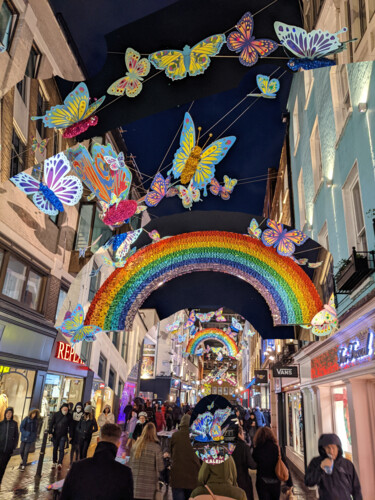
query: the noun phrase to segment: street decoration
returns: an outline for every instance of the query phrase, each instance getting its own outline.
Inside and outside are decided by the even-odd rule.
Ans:
[[[259,225],[255,218],[253,218],[248,228],[247,229],[249,235],[253,238],[260,239],[262,234],[262,231],[259,227]]]
[[[164,197],[170,197],[174,196],[180,192],[175,188],[170,187],[171,180],[168,176],[165,180],[162,174],[157,173],[154,178],[152,182],[149,190],[145,198],[145,204],[149,207],[156,207]]]
[[[218,441],[222,439],[224,430],[221,427],[227,419],[231,413],[231,408],[227,407],[229,408],[224,409],[220,409],[216,410],[214,414],[210,412],[206,412],[203,414],[197,416],[190,428],[190,431],[195,440],[201,442]]]
[[[127,167],[125,161],[125,157],[123,152],[121,152],[116,156],[117,155],[111,156],[104,156],[105,161],[109,166],[113,174],[119,170],[127,170]]]
[[[136,97],[141,91],[143,86],[142,81],[145,76],[147,76],[150,71],[150,62],[145,58],[141,58],[141,55],[133,49],[129,47],[126,51],[125,56],[125,63],[127,71],[125,76],[117,80],[108,88],[107,93],[111,95],[121,96],[125,93],[127,97]]]
[[[184,208],[191,210],[191,208],[194,202],[202,201],[201,198],[199,189],[198,189],[193,186],[193,181],[192,179],[187,187],[181,185],[177,186],[178,194],[179,198],[182,200],[182,204]]]
[[[90,245],[83,247],[79,248],[78,250],[79,254],[79,258],[84,258],[86,254],[87,250],[93,247],[98,243],[102,236],[102,234],[100,234]]]
[[[234,317],[232,317],[231,320],[231,324],[230,329],[237,333],[243,330],[243,328],[240,322]]]
[[[258,74],[256,78],[257,85],[261,93],[250,93],[246,95],[253,97],[262,97],[272,99],[276,98],[277,93],[280,88],[280,83],[278,79],[274,78],[270,80],[269,76]]]
[[[321,336],[326,336],[332,333],[337,330],[338,326],[338,322],[337,313],[335,305],[335,299],[333,293],[330,298],[329,303],[324,305],[324,308],[315,315],[311,321],[311,330],[314,335]]]
[[[179,80],[185,78],[188,73],[191,76],[196,76],[205,73],[211,62],[210,57],[217,55],[220,51],[226,39],[224,34],[216,34],[206,38],[192,47],[186,44],[182,51],[178,50],[162,50],[150,54],[148,58],[151,64],[158,70],[164,70],[167,77],[173,80]]]
[[[89,274],[89,277],[93,277],[97,276],[100,272],[103,265],[102,263],[97,269],[92,269]]]
[[[91,325],[84,325],[84,311],[82,305],[78,304],[75,309],[71,312],[67,312],[64,320],[60,326],[56,326],[65,336],[69,337],[72,344],[80,342],[84,340],[90,342],[96,340],[96,334],[100,333],[103,330],[97,326]]]
[[[210,191],[212,194],[218,196],[219,194],[224,201],[229,200],[232,192],[237,183],[237,179],[231,179],[225,174],[223,178],[224,185],[222,186],[215,178],[211,179],[210,184]]]
[[[136,313],[150,294],[162,284],[190,272],[209,271],[226,273],[240,278],[251,285],[263,296],[269,307],[273,318],[274,325],[310,324],[311,320],[324,306],[310,278],[292,259],[286,259],[280,256],[275,249],[263,245],[261,241],[240,234],[221,231],[200,231],[186,233],[163,239],[156,243],[142,248],[129,258],[124,268],[115,270],[98,291],[91,304],[86,319],[87,323],[91,322],[107,330],[130,330]],[[195,322],[195,312],[192,311],[185,327],[192,326]]]
[[[42,156],[46,150],[47,145],[50,138],[47,138],[40,141],[38,141],[36,137],[32,137],[31,146],[31,150],[34,152],[39,152]]]
[[[129,253],[131,245],[137,240],[143,231],[143,229],[141,228],[134,231],[132,231],[111,237],[103,247],[104,250],[108,249],[111,245],[115,251],[115,255],[116,259],[122,259],[126,257]]]
[[[217,310],[216,310],[214,314],[215,314],[215,320],[218,322],[225,322],[226,320],[225,316],[223,314],[223,307],[222,307]]]
[[[48,128],[65,129],[63,133],[63,138],[72,138],[86,131],[91,126],[95,126],[98,122],[98,117],[94,114],[101,105],[105,99],[105,95],[95,101],[90,105],[90,98],[88,89],[85,83],[81,82],[65,99],[64,104],[51,107],[44,116],[37,116],[31,117],[31,120],[37,120],[42,119],[44,126]]]
[[[27,195],[33,195],[32,200],[39,210],[48,215],[56,215],[60,212],[64,211],[64,205],[72,206],[78,203],[82,195],[83,189],[81,181],[75,176],[70,176],[66,174],[70,171],[70,164],[63,152],[58,154],[45,160],[44,165],[44,183],[23,172],[17,174],[10,179],[17,187]]]
[[[190,313],[188,318],[184,324],[184,329],[187,328],[193,327],[195,323],[196,319],[196,314],[194,310],[193,309]]]
[[[214,312],[210,312],[208,313],[196,313],[196,315],[197,317],[200,322],[209,322],[213,318],[215,313]]]
[[[169,333],[175,333],[179,329],[181,324],[181,320],[179,319],[173,322],[174,323],[169,324],[165,327],[165,331]]]
[[[263,243],[267,246],[272,246],[277,249],[278,253],[283,256],[291,256],[295,250],[295,245],[301,246],[308,238],[302,231],[294,229],[295,230],[287,231],[282,224],[268,218],[267,224],[270,229],[264,230],[261,237]]]
[[[220,342],[223,346],[227,348],[229,356],[234,358],[238,353],[239,349],[235,341],[221,329],[213,328],[208,328],[200,331],[192,338],[189,341],[186,347],[186,352],[193,355],[197,352],[196,351],[203,342],[210,340],[214,340]]]
[[[253,17],[250,12],[246,12],[239,21],[236,26],[237,29],[229,34],[227,38],[227,46],[229,50],[236,52],[241,52],[239,56],[239,62],[245,66],[250,67],[257,63],[259,57],[266,57],[278,48],[278,43],[269,39],[257,39],[253,36],[254,22]]]

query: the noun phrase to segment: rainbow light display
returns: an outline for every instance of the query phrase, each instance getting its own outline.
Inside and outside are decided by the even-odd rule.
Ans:
[[[324,307],[312,282],[299,265],[289,258],[281,257],[274,248],[264,246],[261,241],[240,234],[220,231],[203,231],[182,234],[165,239],[142,248],[129,258],[125,267],[116,269],[104,283],[93,299],[84,323],[99,326],[106,330],[131,329],[135,315],[149,295],[164,283],[187,273],[202,271],[226,273],[242,279],[251,285],[263,296],[271,311],[274,325],[309,324],[314,315]]]
[[[189,341],[186,348],[186,352],[190,354],[194,355],[199,345],[203,342],[209,340],[215,340],[223,344],[227,349],[230,357],[236,357],[239,352],[238,346],[234,340],[227,334],[223,330],[215,328],[208,328],[200,331],[193,337]]]

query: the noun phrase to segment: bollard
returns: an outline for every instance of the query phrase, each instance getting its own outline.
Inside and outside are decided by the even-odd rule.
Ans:
[[[43,439],[41,447],[40,452],[37,469],[35,476],[40,478],[42,474],[42,470],[45,452],[47,443],[48,435],[48,429],[44,431]]]

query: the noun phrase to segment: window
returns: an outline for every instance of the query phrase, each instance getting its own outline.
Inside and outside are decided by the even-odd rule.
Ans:
[[[39,68],[41,56],[41,54],[39,50],[35,44],[33,44],[30,53],[28,61],[25,72],[26,76],[30,77],[31,78],[37,78],[37,76]]]
[[[17,18],[16,12],[12,5],[6,0],[4,0],[1,6],[0,11],[0,53],[10,48],[11,37],[13,33],[15,26]]]
[[[25,167],[25,146],[24,144],[14,129],[13,130],[11,152],[10,178],[23,171]]]
[[[303,172],[302,167],[298,178],[298,184],[297,188],[298,192],[299,217],[300,223],[300,228],[302,231],[306,221],[305,202],[305,194],[304,187]]]
[[[303,71],[304,78],[305,98],[305,111],[308,107],[308,106],[312,89],[314,81],[313,70]]]
[[[314,193],[317,193],[320,187],[322,180],[323,175],[322,172],[322,164],[321,149],[318,120],[318,116],[316,118],[310,138],[310,146],[312,166],[313,173],[314,187]]]
[[[343,187],[343,191],[344,211],[345,215],[347,236],[349,252],[351,255],[352,247],[355,247],[357,251],[367,251],[367,242],[363,211],[357,161],[353,167]]]
[[[370,22],[375,12],[375,0],[368,0],[369,18],[369,20]]]
[[[112,344],[116,347],[117,351],[119,348],[120,332],[118,331],[113,331],[112,334]]]
[[[27,86],[27,79],[25,76],[21,81],[17,83],[16,87],[24,103],[26,104]]]
[[[86,365],[89,365],[90,361],[92,345],[92,342],[88,342],[85,340],[83,340],[81,346],[81,351],[80,356]]]
[[[40,117],[44,115],[46,110],[48,106],[48,103],[43,94],[41,89],[39,88],[38,96],[37,101],[37,109],[36,116]],[[42,140],[45,138],[45,128],[43,122],[43,120],[37,120],[36,123],[36,128]]]
[[[127,361],[128,352],[129,338],[129,331],[128,333],[125,329],[123,332],[123,340],[121,354],[122,358],[126,361]]]
[[[352,445],[351,428],[349,414],[348,399],[347,390],[345,386],[332,388],[333,411],[334,419],[334,431],[340,438],[342,445],[343,454],[345,458],[352,460]]]
[[[57,307],[56,312],[55,319],[57,318],[60,310],[64,302],[67,295],[67,291],[62,288],[60,288],[59,294]]]
[[[349,10],[351,29],[352,27],[352,35],[359,40],[354,43],[357,48],[367,28],[366,11],[366,0],[349,0],[350,6]]]
[[[124,386],[124,384],[123,379],[122,381],[120,377],[118,381],[117,391],[117,395],[121,398],[123,392]]]
[[[297,392],[288,393],[288,412],[287,416],[288,438],[288,444],[297,454],[304,455],[303,427],[302,406],[302,398],[301,393]]]
[[[96,275],[91,277],[90,280],[89,291],[88,300],[91,302],[95,296],[96,293],[100,287],[101,277],[101,272],[99,271]],[[95,263],[94,262],[92,269],[93,270],[97,270],[98,268],[97,264]]]
[[[330,73],[331,88],[332,96],[337,140],[340,137],[347,120],[352,110],[349,86],[346,64],[332,67]]]
[[[300,136],[299,127],[298,105],[298,97],[297,95],[295,102],[293,113],[293,138],[294,150],[294,154],[295,156],[297,150]]]
[[[99,360],[98,371],[98,375],[101,379],[105,381],[106,375],[106,367],[107,361],[105,357],[100,353]]]
[[[112,389],[114,390],[115,388],[115,384],[116,374],[112,367],[110,367],[108,381],[108,386]]]
[[[107,225],[104,224],[100,219],[98,210],[95,204],[84,204],[81,205],[75,246],[75,250],[90,246],[93,241],[100,235],[102,235],[101,239],[96,244],[89,249],[93,254],[112,236],[112,232]]]
[[[320,245],[328,251],[329,251],[329,238],[328,233],[327,222],[325,222],[320,231],[318,235],[318,241]]]

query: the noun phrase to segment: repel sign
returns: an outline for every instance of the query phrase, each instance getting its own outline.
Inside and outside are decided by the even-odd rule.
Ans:
[[[59,359],[72,362],[78,364],[84,365],[84,363],[78,355],[73,349],[70,344],[68,344],[64,342],[58,341],[56,347],[56,351],[55,356],[58,360]]]

